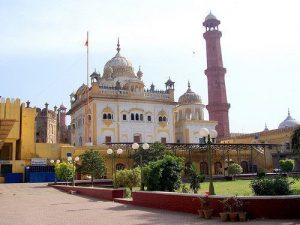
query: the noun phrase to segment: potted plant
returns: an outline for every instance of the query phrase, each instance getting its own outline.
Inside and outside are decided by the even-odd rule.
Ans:
[[[210,203],[210,199],[209,199],[208,195],[203,196],[205,197],[199,197],[199,202],[200,200],[201,209],[199,209],[203,211],[204,218],[209,219],[211,219],[213,211],[213,209],[211,208],[209,208]]]
[[[223,212],[220,212],[219,214],[222,222],[224,222],[228,220],[228,217],[230,209],[229,198],[224,198],[226,199],[220,200],[218,201],[222,204],[223,208]]]
[[[247,214],[244,210],[244,204],[242,200],[236,197],[236,207],[238,214],[239,220],[243,222],[246,221],[246,214]]]

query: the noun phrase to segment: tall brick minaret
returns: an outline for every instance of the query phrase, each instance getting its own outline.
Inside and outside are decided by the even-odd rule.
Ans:
[[[218,138],[222,138],[230,136],[229,125],[228,111],[231,105],[227,103],[225,80],[224,78],[227,69],[223,67],[222,56],[220,41],[222,34],[218,29],[220,22],[215,16],[210,13],[205,19],[202,25],[206,28],[206,32],[203,35],[206,41],[207,63],[207,68],[205,72],[208,82],[208,102],[207,109],[209,113],[209,119],[213,120],[218,122],[216,129],[218,133]]]

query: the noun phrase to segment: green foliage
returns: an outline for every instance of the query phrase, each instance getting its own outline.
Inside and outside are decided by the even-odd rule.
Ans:
[[[292,148],[294,153],[300,153],[300,128],[299,128],[294,131],[291,141],[292,143]]]
[[[287,177],[279,176],[275,176],[277,177],[268,177],[258,178],[251,181],[250,186],[255,194],[256,195],[287,195],[291,193],[290,188],[290,186],[291,182],[289,182]]]
[[[182,184],[181,187],[181,192],[184,193],[189,193],[190,189],[187,184]]]
[[[243,170],[241,166],[240,165],[236,163],[233,163],[229,165],[228,168],[228,172],[229,174],[234,176],[238,174],[241,174]]]
[[[175,156],[169,155],[165,155],[162,159],[155,161],[151,162],[146,166],[145,171],[148,171],[142,174],[145,175],[145,185],[147,186],[147,190],[154,191],[172,191],[172,192],[179,188],[181,183],[181,172],[183,169],[183,159]]]
[[[189,171],[190,173],[189,172],[190,180],[190,188],[194,191],[192,192],[197,193],[200,188],[200,184],[202,177],[201,175],[197,173],[197,170],[195,164],[192,164]]]
[[[71,181],[75,172],[73,169],[73,165],[69,163],[63,162],[55,165],[55,171],[56,177],[60,180],[67,181]]]
[[[290,172],[294,169],[295,161],[291,159],[287,159],[285,160],[280,160],[279,162],[280,166],[285,173],[286,171],[286,173]]]
[[[114,185],[115,183],[117,187],[127,187],[131,190],[129,191],[132,192],[132,188],[140,185],[141,179],[141,171],[139,167],[137,167],[133,169],[129,169],[121,170],[116,172],[116,180],[114,180]]]
[[[266,176],[266,174],[263,170],[259,170],[257,173],[257,177],[260,178],[262,178]]]
[[[93,182],[94,178],[100,178],[104,175],[106,170],[105,166],[105,162],[104,160],[98,151],[90,150],[89,150],[85,152],[80,156],[81,160],[80,172],[85,175],[90,175],[92,184],[93,186]]]
[[[149,149],[148,150],[144,150],[141,145],[138,150],[132,155],[132,159],[134,160],[135,164],[136,165],[140,165],[141,167],[141,155],[142,157],[142,163],[143,165],[148,163],[152,161],[156,161],[163,158],[164,152],[165,154],[166,149],[165,145],[159,142],[154,142],[156,143],[151,144]]]

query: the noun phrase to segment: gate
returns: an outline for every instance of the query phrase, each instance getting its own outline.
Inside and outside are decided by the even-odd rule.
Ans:
[[[26,167],[25,168],[25,182],[33,183],[40,182],[54,182],[55,180],[55,175],[54,166],[28,166]]]

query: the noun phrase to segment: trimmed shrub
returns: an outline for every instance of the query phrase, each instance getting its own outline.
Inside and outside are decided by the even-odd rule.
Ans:
[[[287,177],[279,176],[275,176],[277,177],[268,177],[258,178],[251,181],[250,186],[255,194],[256,195],[288,195],[291,193],[290,189],[290,185],[291,183],[289,182]]]
[[[170,155],[164,155],[163,159],[152,162],[150,162],[145,170],[148,172],[143,173],[145,181],[145,185],[147,186],[147,190],[154,191],[170,191],[172,192],[176,190],[180,187],[181,181],[181,172],[183,169],[183,160],[182,158]]]
[[[280,160],[279,162],[280,166],[285,173],[286,171],[286,173],[290,172],[294,169],[295,161],[291,159],[287,159],[285,160]]]
[[[63,162],[55,165],[55,173],[58,179],[64,181],[71,181],[75,172],[73,169],[73,164],[68,163],[64,162]]]
[[[139,167],[137,167],[133,169],[127,169],[121,170],[116,172],[116,180],[114,180],[116,187],[127,187],[129,188],[131,193],[132,193],[132,188],[137,186],[140,185],[141,179],[141,171]]]
[[[241,166],[240,165],[236,163],[233,163],[229,165],[228,169],[228,173],[231,175],[233,175],[233,179],[235,175],[240,174],[241,174],[243,170]]]

